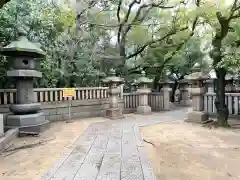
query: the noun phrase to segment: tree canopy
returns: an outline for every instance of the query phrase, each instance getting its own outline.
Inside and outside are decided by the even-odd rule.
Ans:
[[[225,103],[224,99],[225,77],[228,72],[239,72],[239,64],[240,28],[239,24],[240,10],[240,2],[236,0],[229,1],[223,0],[217,2],[210,0],[154,0],[150,1],[144,0],[121,0],[107,1],[103,0],[97,1],[93,0],[79,1],[65,1],[53,0],[49,1],[41,0],[5,0],[0,2],[0,41],[2,47],[18,38],[18,31],[24,31],[28,39],[39,43],[47,55],[41,62],[41,70],[44,76],[35,83],[37,87],[56,87],[95,86],[99,85],[101,78],[106,76],[111,68],[116,69],[118,74],[130,83],[136,78],[142,69],[146,71],[147,75],[154,79],[154,89],[161,78],[169,78],[177,82],[192,71],[193,64],[198,63],[206,71],[215,70],[218,80],[219,93],[217,93],[217,104],[223,109]],[[6,57],[0,56],[0,72],[1,88],[11,87],[15,84],[6,78],[6,70],[12,66]]]

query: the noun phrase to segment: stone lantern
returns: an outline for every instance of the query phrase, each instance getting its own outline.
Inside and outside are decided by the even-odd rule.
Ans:
[[[192,101],[193,111],[188,113],[188,116],[186,120],[188,122],[193,122],[200,123],[205,121],[208,120],[209,116],[207,112],[204,112],[204,95],[207,91],[207,89],[205,86],[205,82],[208,78],[209,80],[209,76],[204,73],[200,71],[200,67],[198,70],[196,66],[195,71],[197,72],[194,72],[191,74],[185,77],[186,81],[187,79],[191,85],[190,92],[192,96]]]
[[[212,79],[208,79],[206,80],[207,88],[207,93],[214,93],[214,80],[216,79],[210,78]]]
[[[10,58],[12,62],[12,70],[7,71],[7,76],[11,77],[16,79],[16,104],[12,104],[9,109],[13,114],[8,115],[6,121],[6,128],[12,128],[19,127],[19,133],[35,133],[37,134],[42,131],[49,121],[45,119],[43,112],[40,112],[40,108],[41,104],[37,102],[36,94],[33,89],[34,78],[42,78],[42,73],[36,70],[40,65],[39,58],[45,58],[45,53],[36,44],[29,41],[23,34],[19,34],[20,36],[18,40],[14,41],[2,49],[1,50],[1,54]]]
[[[137,85],[136,80],[134,80],[131,84],[131,92],[136,92],[138,84]]]
[[[172,89],[170,87],[171,84],[173,84],[173,82],[169,80],[165,80],[163,79],[159,81],[159,85],[160,83],[163,87],[162,88],[164,103],[164,108],[163,106],[164,110],[166,110],[167,111],[171,109],[172,102],[171,104],[170,99],[170,93]]]
[[[188,106],[190,103],[188,87],[189,87],[188,83],[184,78],[182,81],[181,79],[179,83],[180,87],[180,92],[181,96],[180,94],[181,99],[180,100],[180,104],[184,106]]]
[[[226,93],[227,92],[231,92],[235,91],[234,85],[233,80],[234,82],[234,77],[228,74],[227,74],[225,78],[226,85],[225,88]]]
[[[106,110],[106,117],[110,118],[111,119],[119,119],[124,118],[122,111],[123,110],[119,108],[119,97],[120,91],[121,91],[119,86],[124,82],[122,78],[117,77],[114,69],[111,69],[110,72],[109,76],[107,78],[103,79],[103,83],[108,85],[109,87],[109,96],[110,94],[109,101],[109,109]]]
[[[139,86],[139,90],[138,88],[137,92],[139,95],[139,106],[137,108],[137,113],[142,114],[147,114],[151,113],[151,108],[148,104],[148,94],[152,91],[148,88],[148,84],[152,83],[154,81],[146,77],[146,75],[144,71],[141,72],[141,77],[136,80],[136,84],[140,85]]]

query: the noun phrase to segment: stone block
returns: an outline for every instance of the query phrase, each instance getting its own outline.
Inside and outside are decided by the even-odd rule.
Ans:
[[[0,137],[0,153],[5,150],[5,149],[9,147],[9,143],[13,138],[17,136],[18,132],[18,129],[16,128],[12,129],[11,129],[7,131],[4,135],[5,136]]]
[[[43,131],[44,129],[48,127],[48,125],[49,121],[45,119],[44,113],[40,112],[39,113],[23,115],[12,115],[12,114],[7,116],[6,125],[6,127],[11,128],[19,128],[19,131],[22,132],[30,132],[39,133]]]
[[[52,115],[56,115],[57,113],[57,109],[46,109],[44,112],[44,114]]]
[[[50,116],[46,116],[46,119],[50,121],[57,121],[61,120],[61,116],[59,115],[48,115]]]
[[[4,127],[3,114],[0,114],[0,137],[4,135]]]
[[[151,112],[151,107],[149,106],[138,106],[137,109],[137,113],[140,114],[150,114]]]
[[[111,109],[107,109],[106,112],[106,117],[113,120],[118,119],[123,119],[124,117],[120,108],[109,108]]]
[[[33,114],[19,115],[12,115],[12,114],[7,116],[7,125],[16,126],[24,126],[35,125],[39,123],[41,123],[45,121],[45,118],[42,112]]]
[[[28,70],[24,69],[26,70],[15,70],[7,71],[7,76],[12,77],[36,77],[40,78],[42,77],[42,73],[38,71],[34,70]]]
[[[186,122],[201,123],[209,119],[209,114],[207,112],[199,111],[191,111],[193,112],[189,112],[187,116],[187,119],[185,120]]]

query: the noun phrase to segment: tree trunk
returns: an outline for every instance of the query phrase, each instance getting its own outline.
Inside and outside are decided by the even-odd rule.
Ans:
[[[229,127],[227,120],[228,120],[229,113],[227,105],[225,103],[225,87],[226,83],[225,82],[226,70],[222,68],[217,68],[219,69],[215,69],[217,78],[217,84],[216,82],[217,87],[216,98],[215,102],[215,106],[217,110],[217,122],[219,126]]]
[[[221,26],[221,31],[216,31],[216,34],[212,41],[212,44],[213,48],[210,53],[209,55],[213,60],[213,66],[215,69],[216,74],[217,78],[217,84],[216,82],[217,87],[215,105],[217,112],[217,122],[219,126],[229,127],[227,120],[228,120],[229,113],[227,105],[225,103],[225,88],[226,84],[225,81],[225,77],[227,73],[226,69],[223,67],[218,67],[220,62],[222,61],[222,56],[221,52],[222,44],[222,40],[224,39],[228,32],[229,20],[222,19],[222,18],[218,12],[217,16],[219,22]]]
[[[173,104],[175,101],[175,93],[177,89],[178,83],[178,82],[176,79],[172,87],[171,99],[170,100]]]
[[[156,76],[155,77],[153,83],[153,89],[156,90],[157,90],[158,86],[159,86],[159,82],[160,78]]]

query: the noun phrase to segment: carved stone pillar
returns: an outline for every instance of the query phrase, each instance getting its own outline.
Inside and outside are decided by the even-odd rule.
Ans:
[[[139,106],[137,108],[137,113],[142,114],[147,114],[151,113],[151,108],[148,104],[148,96],[151,91],[148,87],[148,85],[150,82],[151,84],[153,80],[149,79],[145,76],[145,72],[143,71],[141,72],[141,76],[136,82],[138,85],[139,83],[139,90],[138,88],[137,92],[139,95]]]
[[[204,94],[206,93],[207,89],[205,86],[205,79],[206,81],[209,77],[202,72],[195,72],[187,76],[186,77],[186,78],[191,84],[190,92],[192,96],[192,103],[193,111],[188,113],[188,116],[186,120],[188,122],[193,122],[200,123],[204,121],[208,120],[209,116],[207,112],[204,112]]]
[[[189,87],[188,82],[184,79],[179,82],[180,84],[180,95],[181,93],[180,98],[181,96],[180,103],[181,105],[186,106],[190,105],[189,93],[188,88]]]
[[[108,77],[103,80],[103,82],[109,86],[109,109],[106,110],[106,117],[110,119],[120,119],[124,118],[123,113],[121,108],[119,108],[119,97],[121,90],[119,86],[120,85],[123,83],[123,79],[120,78],[116,76],[115,70],[111,69],[111,71]]]
[[[170,94],[170,93],[172,89],[170,88],[170,84],[174,83],[173,82],[168,80],[161,80],[160,79],[159,84],[162,84],[163,85],[162,89],[164,102],[164,110],[168,111],[169,110],[171,109]]]

